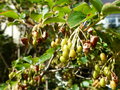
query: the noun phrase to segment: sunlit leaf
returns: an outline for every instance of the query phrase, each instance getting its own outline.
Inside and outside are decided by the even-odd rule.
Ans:
[[[70,3],[70,0],[57,0],[55,4],[62,5]]]
[[[42,18],[42,14],[32,13],[30,17],[37,22],[40,22],[38,21]]]
[[[51,8],[55,5],[55,4],[54,0],[44,0],[46,1],[48,6]]]
[[[44,15],[44,19],[51,17],[53,14],[54,13],[47,13]]]
[[[44,24],[49,24],[53,23],[62,22],[62,23],[66,21],[62,18],[56,17],[52,17],[47,19],[44,21]]]
[[[75,11],[79,11],[85,14],[87,14],[91,12],[91,8],[90,7],[86,2],[81,2],[83,3],[79,3],[81,4],[72,9]]]
[[[9,10],[7,11],[1,12],[0,15],[1,15],[15,19],[18,19],[19,17],[17,13],[11,10]]]
[[[43,0],[27,0],[33,3],[38,3],[42,1]]]
[[[32,64],[32,57],[30,56],[26,56],[28,57],[23,57],[23,59],[21,60],[28,62],[26,63]]]
[[[62,12],[66,13],[70,13],[71,10],[70,7],[66,6],[62,7],[63,6],[57,6],[52,9],[55,11],[59,11],[59,13]]]
[[[32,59],[33,63],[36,63],[34,64],[38,63],[39,59],[39,57],[35,57]]]

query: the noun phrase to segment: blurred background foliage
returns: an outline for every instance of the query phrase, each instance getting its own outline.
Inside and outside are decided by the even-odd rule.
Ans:
[[[89,23],[91,24],[97,21],[96,18],[100,17],[99,16],[98,14],[95,14],[99,12],[99,10],[97,11],[94,7],[90,8],[89,7],[89,6],[85,4],[82,6],[80,6],[81,2],[84,1],[88,3],[89,3],[89,0],[1,0],[0,3],[0,24],[3,25],[2,23],[6,23],[7,27],[12,26],[17,26],[18,30],[20,33],[20,37],[19,39],[23,37],[28,39],[30,45],[22,45],[20,40],[16,45],[13,41],[13,37],[10,37],[6,35],[4,35],[4,31],[6,31],[1,28],[0,29],[0,83],[2,83],[8,80],[8,74],[10,70],[11,72],[11,63],[13,60],[17,62],[18,60],[22,58],[22,60],[18,63],[22,64],[27,61],[31,60],[36,61],[33,63],[35,63],[40,60],[38,58],[34,58],[34,60],[30,57],[24,58],[24,56],[28,56],[30,55],[33,57],[38,57],[42,55],[46,50],[50,48],[50,43],[57,37],[63,38],[66,33],[69,37],[71,32],[82,22],[83,22],[87,21],[87,25]],[[110,52],[114,53],[116,60],[115,67],[115,71],[117,75],[120,79],[120,74],[119,70],[120,66],[120,27],[108,28],[104,28],[102,24],[98,24],[92,27],[96,31],[96,33],[101,39],[101,40],[106,43],[103,45],[102,51],[105,52],[109,52],[109,49],[111,50]],[[40,29],[39,32],[42,31],[42,34],[40,35],[39,36],[37,45],[35,47],[32,43],[31,45],[32,39],[32,35],[31,33],[35,25],[39,25]],[[90,83],[91,85],[91,81],[87,80],[89,81],[82,81],[81,86],[85,87],[89,86]],[[78,85],[74,85],[72,86],[73,90],[79,90]],[[87,61],[85,57],[83,57],[83,62],[86,63]],[[89,69],[84,68],[83,67],[83,73],[84,71]],[[24,66],[29,67],[30,61],[29,64],[28,64]],[[62,74],[66,74],[63,70]],[[49,53],[54,53],[51,51],[49,51]],[[69,80],[70,85],[71,85],[71,81]],[[46,54],[45,54],[45,56],[50,56]],[[54,85],[56,83],[50,83]],[[103,51],[105,50],[103,49],[108,50],[108,51]],[[85,83],[86,86],[82,85]],[[13,64],[14,67],[14,61],[12,64]],[[58,75],[59,78],[59,72],[57,75]],[[46,38],[44,38],[44,34]],[[46,58],[49,59],[49,58],[50,57]],[[20,66],[16,67],[19,68],[19,67]]]

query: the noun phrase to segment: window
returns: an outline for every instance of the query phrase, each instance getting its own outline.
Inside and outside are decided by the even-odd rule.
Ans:
[[[115,18],[108,18],[109,23],[111,24],[115,24],[116,20],[115,22]]]

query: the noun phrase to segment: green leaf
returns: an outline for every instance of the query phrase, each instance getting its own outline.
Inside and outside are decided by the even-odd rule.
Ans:
[[[69,6],[63,6],[65,7],[59,6],[57,6],[52,9],[55,11],[59,11],[59,13],[62,12],[66,13],[70,13],[71,10]]]
[[[39,59],[39,57],[34,57],[32,60],[34,64],[38,63]]]
[[[9,86],[5,83],[1,84],[0,85],[0,90],[7,90],[7,86]]]
[[[15,65],[15,68],[18,70],[23,70],[30,67],[30,64],[26,63],[22,63]]]
[[[1,3],[3,4],[0,3],[0,9],[2,9],[5,8],[6,4],[4,3],[5,4]],[[1,10],[1,11],[2,11],[3,10]]]
[[[13,87],[19,82],[17,81],[9,81],[9,84]]]
[[[47,50],[46,53],[45,53],[41,56],[39,58],[39,63],[42,63],[51,58],[55,50],[54,48],[51,48]]]
[[[69,6],[63,6],[65,7],[61,6],[57,6],[53,8],[54,13],[55,11],[59,12],[55,15],[60,18],[61,17],[62,18],[66,15],[64,14],[69,14],[71,10]]]
[[[19,17],[17,13],[11,10],[9,10],[7,11],[1,12],[0,15],[1,15],[15,19],[18,19]]]
[[[55,3],[55,4],[60,5],[69,4],[70,2],[70,0],[57,0]]]
[[[32,13],[30,17],[34,20],[34,21],[39,22],[42,17],[42,14]]]
[[[103,5],[103,2],[100,0],[90,0],[90,2],[95,8],[98,12],[102,12],[101,11]]]
[[[33,3],[38,3],[42,1],[43,0],[27,0]]]
[[[56,17],[52,17],[47,19],[44,21],[44,24],[48,24],[60,22],[64,23],[66,21],[62,18]]]
[[[73,85],[71,90],[80,90],[79,86],[76,84]]]
[[[56,3],[52,0],[44,0],[46,1],[48,6],[52,9],[55,4]]]
[[[84,14],[87,14],[91,12],[91,8],[90,7],[86,2],[82,2],[82,3],[74,8],[72,9],[75,11],[80,11]]]
[[[97,12],[95,8],[91,5],[90,8],[91,6],[91,10],[87,15],[85,19],[80,22],[84,22],[93,18],[93,17],[97,15],[96,12]]]
[[[68,23],[68,24],[71,28],[76,26],[79,25],[82,20],[86,18],[85,17],[86,15],[81,12],[74,11],[76,12],[72,12],[69,16],[67,21]]]
[[[54,13],[47,13],[44,15],[44,19],[51,17],[53,14]]]
[[[81,59],[80,59],[83,64],[86,64],[88,61],[89,60],[85,57],[81,57]]]
[[[96,14],[91,14],[93,13],[89,14],[88,14],[85,19],[84,19],[80,22],[84,22],[88,20],[93,18],[95,15]]]
[[[112,4],[117,5],[115,6],[120,6],[120,0],[115,0]]]
[[[108,4],[103,5],[102,9],[102,13],[105,15],[113,14],[120,13],[120,7],[110,3],[106,3]]]
[[[23,59],[21,60],[28,62],[26,63],[32,64],[32,57],[30,56],[26,56],[28,57],[23,57]]]
[[[10,26],[15,25],[19,25],[19,23],[17,22],[8,22],[7,25]]]

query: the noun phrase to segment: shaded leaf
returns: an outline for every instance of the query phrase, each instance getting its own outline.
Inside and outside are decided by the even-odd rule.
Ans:
[[[102,13],[105,15],[113,14],[120,13],[120,7],[112,4],[110,3],[106,3],[108,4],[103,5],[102,9]]]
[[[80,22],[84,22],[88,20],[93,18],[93,17],[97,15],[90,13],[92,14],[88,14],[85,19],[84,19]]]
[[[117,5],[115,6],[120,6],[120,0],[115,0],[112,4]]]
[[[7,86],[9,86],[5,83],[1,84],[0,85],[0,90],[7,90]]]
[[[100,0],[90,0],[90,2],[95,8],[98,12],[102,12],[101,11],[103,5],[103,2]]]
[[[115,52],[119,52],[120,50],[120,34],[119,33],[115,33],[115,31],[112,31],[108,33],[104,33],[100,31],[97,30],[97,34],[101,37],[99,38],[102,38],[103,41],[107,43],[108,47],[113,51]],[[108,34],[111,33],[112,33],[112,35]]]
[[[86,15],[81,12],[74,11],[76,12],[72,12],[69,16],[67,21],[68,23],[68,24],[71,28],[76,26],[79,25],[82,20],[86,18],[85,17]]]
[[[19,25],[19,23],[17,22],[8,22],[7,25],[10,26],[15,25]]]
[[[24,64],[19,64],[15,65],[15,68],[18,70],[23,70],[30,67],[30,64],[26,63],[22,63]]]
[[[41,56],[39,58],[39,63],[42,63],[51,58],[55,50],[53,49],[55,48],[51,48],[47,50],[46,53],[45,53]]]

